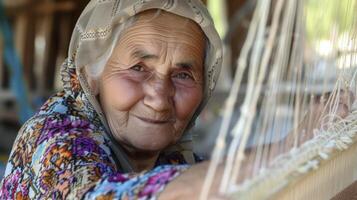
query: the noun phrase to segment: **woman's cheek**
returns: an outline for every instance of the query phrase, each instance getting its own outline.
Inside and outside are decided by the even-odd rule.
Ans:
[[[120,77],[116,77],[104,82],[104,86],[106,102],[110,104],[118,110],[123,111],[127,111],[138,102],[142,98],[143,94],[142,90],[141,83],[127,79],[127,78]]]
[[[190,120],[192,116],[198,107],[202,100],[203,96],[203,90],[201,86],[196,86],[198,87],[190,88],[181,88],[177,87],[174,99],[176,112],[177,117],[182,120]]]

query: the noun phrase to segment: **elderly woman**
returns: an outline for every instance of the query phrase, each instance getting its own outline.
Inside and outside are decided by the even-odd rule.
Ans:
[[[83,12],[75,28],[69,50],[69,56],[62,68],[62,75],[64,90],[49,99],[42,107],[38,113],[23,126],[15,142],[0,189],[0,199],[157,199],[198,199],[205,175],[208,162],[197,164],[189,168],[189,164],[193,164],[201,160],[192,151],[192,139],[188,131],[194,124],[196,118],[205,105],[213,90],[220,70],[222,54],[221,43],[208,12],[199,0],[92,0]],[[220,183],[217,177],[215,184]],[[217,193],[213,190],[211,196]]]
[[[161,199],[193,198],[198,195],[204,175],[205,163],[189,169],[187,164],[193,164],[201,160],[192,151],[191,138],[188,131],[194,124],[196,118],[206,103],[215,85],[221,64],[221,42],[214,28],[213,23],[204,5],[198,0],[123,0],[119,1],[105,0],[92,0],[83,12],[77,23],[71,40],[68,58],[63,65],[61,72],[64,90],[49,99],[41,108],[39,112],[22,127],[15,142],[0,189],[0,198],[5,199],[97,199],[155,199],[160,195]]]

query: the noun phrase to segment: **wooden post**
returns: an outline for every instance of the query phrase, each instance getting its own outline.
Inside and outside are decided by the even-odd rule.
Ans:
[[[14,36],[15,47],[17,51],[19,57],[23,64],[24,52],[24,47],[26,35],[26,28],[28,23],[28,18],[25,13],[18,14],[20,15],[16,17],[14,28]]]
[[[241,23],[243,24],[239,24],[238,28],[234,31],[233,29],[234,35],[229,43],[229,44],[233,44],[231,45],[232,53],[232,68],[234,69],[236,64],[235,59],[236,61],[238,57],[241,49],[245,41],[246,36],[248,29],[249,24],[247,24]],[[244,5],[246,1],[251,1],[249,0],[228,0],[227,4],[228,16],[228,22],[232,22],[233,17],[238,10]]]
[[[3,60],[3,56],[4,44],[2,35],[0,35],[0,94],[2,90],[3,92],[4,76],[4,72],[5,74],[4,68],[4,64],[3,66],[4,61]]]
[[[53,70],[54,78],[53,76],[54,81],[53,85],[55,90],[57,89],[57,90],[61,88],[62,87],[62,83],[60,77],[60,68],[65,59],[68,55],[68,49],[69,43],[73,29],[71,22],[71,15],[70,17],[67,13],[65,14],[61,14],[58,18],[59,22],[58,25],[59,29],[61,32],[61,34],[58,34],[57,37],[58,41],[62,41],[58,43],[58,50],[56,58],[53,60],[53,64],[54,72]]]
[[[46,93],[46,81],[48,75],[45,74],[47,62],[48,64],[50,49],[51,37],[53,25],[53,16],[49,15],[45,15],[43,16],[39,15],[38,17],[37,15],[37,22],[36,30],[39,32],[36,32],[35,43],[35,66],[34,64],[35,70],[34,68],[36,80],[36,94],[42,96]]]

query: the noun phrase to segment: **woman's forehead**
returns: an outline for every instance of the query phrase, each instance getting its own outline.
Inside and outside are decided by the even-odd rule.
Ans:
[[[200,37],[201,39],[205,38],[205,35],[201,28],[197,23],[190,19],[165,11],[155,9],[157,10],[150,10],[139,13],[136,20],[133,25],[130,29],[134,27],[146,27],[146,32],[150,28],[150,24],[152,29],[165,29],[166,31],[170,31],[174,34],[187,33],[187,35],[192,35]]]
[[[139,19],[123,33],[118,42],[117,48],[127,51],[138,52],[138,48],[141,51],[146,51],[153,53],[160,54],[160,51],[169,50],[172,52],[180,52],[183,54],[203,57],[206,42],[203,33],[199,27],[192,21],[179,16],[162,11],[154,16],[154,13],[143,13],[144,19]],[[170,20],[177,17],[181,22],[180,24]],[[169,18],[165,15],[171,16]]]
[[[142,35],[138,36],[133,35],[129,35],[127,39],[122,41],[118,43],[118,48],[125,48],[126,51],[138,52],[142,52],[159,53],[163,51],[167,51],[179,53],[184,54],[182,55],[189,54],[203,54],[205,45],[204,41],[195,38],[181,37],[159,37],[166,34],[161,35],[152,33],[143,33]]]
[[[158,61],[164,59],[164,60],[168,59],[173,62],[188,63],[188,65],[197,66],[201,66],[203,63],[204,53],[203,46],[198,45],[200,44],[189,43],[182,41],[165,41],[165,39],[154,39],[148,35],[146,36],[134,37],[131,41],[130,39],[118,44],[115,51],[113,56],[119,59],[126,58],[132,61],[139,60],[147,60]]]
[[[176,27],[183,25],[196,28],[201,30],[200,26],[197,23],[190,19],[185,17],[180,16],[176,14],[168,12],[163,10],[157,9],[150,9],[152,10],[147,10],[139,13],[135,16],[137,16],[137,23],[147,23],[152,21],[159,24],[161,23],[163,24],[167,24],[167,22],[176,22],[173,24],[175,28]]]

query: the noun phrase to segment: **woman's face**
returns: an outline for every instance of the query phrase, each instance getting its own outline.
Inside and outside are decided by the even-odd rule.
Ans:
[[[156,11],[149,11],[141,14],[136,22],[123,34],[106,66],[100,81],[100,100],[112,132],[117,140],[127,147],[142,151],[159,151],[178,141],[203,98],[203,63],[205,44],[204,36],[199,26],[190,20],[162,11],[160,15],[155,16]]]

